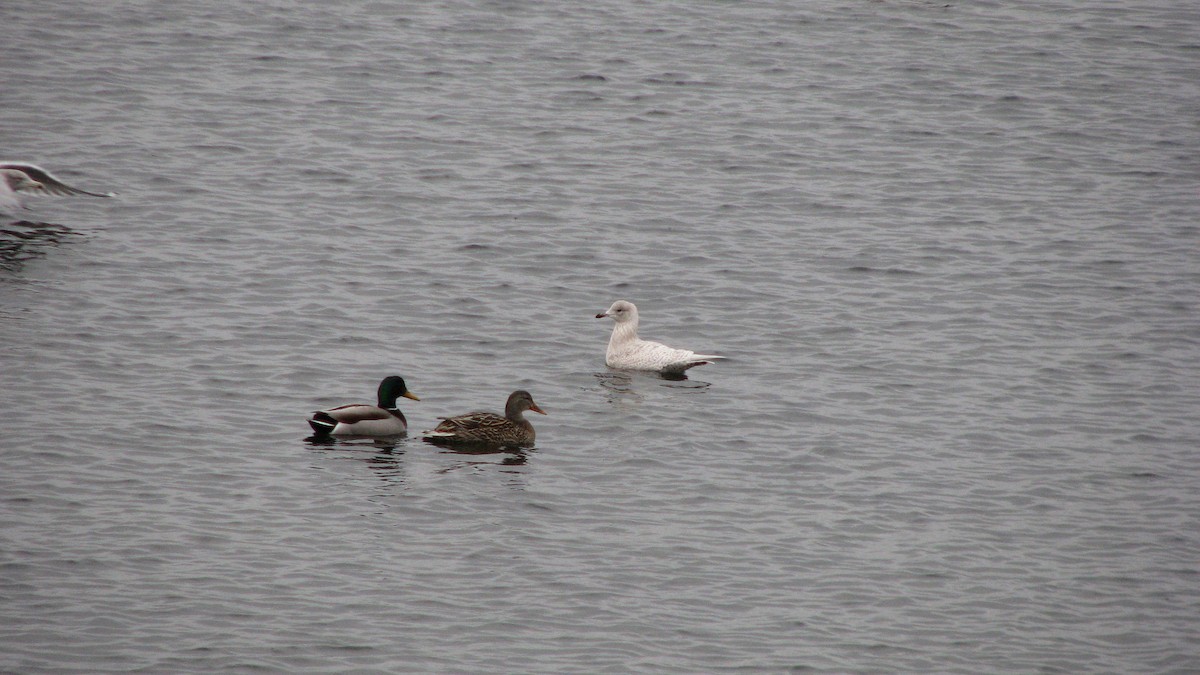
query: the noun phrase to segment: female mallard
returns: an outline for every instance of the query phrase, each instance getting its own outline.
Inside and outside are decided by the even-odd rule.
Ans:
[[[436,443],[461,443],[512,446],[531,446],[535,439],[535,430],[529,421],[522,414],[527,410],[547,415],[534,401],[528,391],[519,390],[513,392],[508,398],[503,416],[488,412],[474,412],[444,419],[435,429],[423,432],[425,440]]]
[[[404,381],[401,377],[393,375],[382,380],[377,391],[377,405],[361,404],[349,404],[313,413],[308,422],[317,436],[341,435],[350,436],[391,436],[407,433],[407,424],[405,417],[396,407],[396,398],[403,397],[413,400],[421,400],[407,389]]]

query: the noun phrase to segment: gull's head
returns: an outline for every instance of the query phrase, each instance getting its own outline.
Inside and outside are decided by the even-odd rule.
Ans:
[[[637,308],[633,303],[622,300],[618,300],[612,304],[607,311],[597,314],[595,318],[603,318],[608,317],[613,319],[618,323],[625,323],[637,319]]]

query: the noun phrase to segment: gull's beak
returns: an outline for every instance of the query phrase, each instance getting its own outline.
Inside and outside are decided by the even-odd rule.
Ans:
[[[595,318],[599,319],[604,318],[608,316],[607,312],[603,312],[595,315]]]
[[[548,414],[534,403],[531,400],[529,410],[545,415]]]
[[[420,400],[418,396],[409,391],[405,391],[402,395],[404,397],[416,401]]]

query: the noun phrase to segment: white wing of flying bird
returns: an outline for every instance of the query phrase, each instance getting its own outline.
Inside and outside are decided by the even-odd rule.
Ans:
[[[79,194],[97,197],[112,197],[113,193],[97,193],[70,186],[47,171],[35,165],[26,163],[0,161],[0,210],[14,212],[25,207],[18,192],[30,192],[65,196]]]

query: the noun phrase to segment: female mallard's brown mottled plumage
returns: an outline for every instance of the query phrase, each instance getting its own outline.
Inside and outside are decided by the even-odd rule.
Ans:
[[[533,400],[528,391],[519,390],[513,392],[507,400],[504,416],[488,412],[474,412],[444,419],[435,429],[423,432],[426,441],[438,443],[462,443],[516,446],[531,446],[536,438],[532,424],[522,416],[526,410],[546,414]]]

